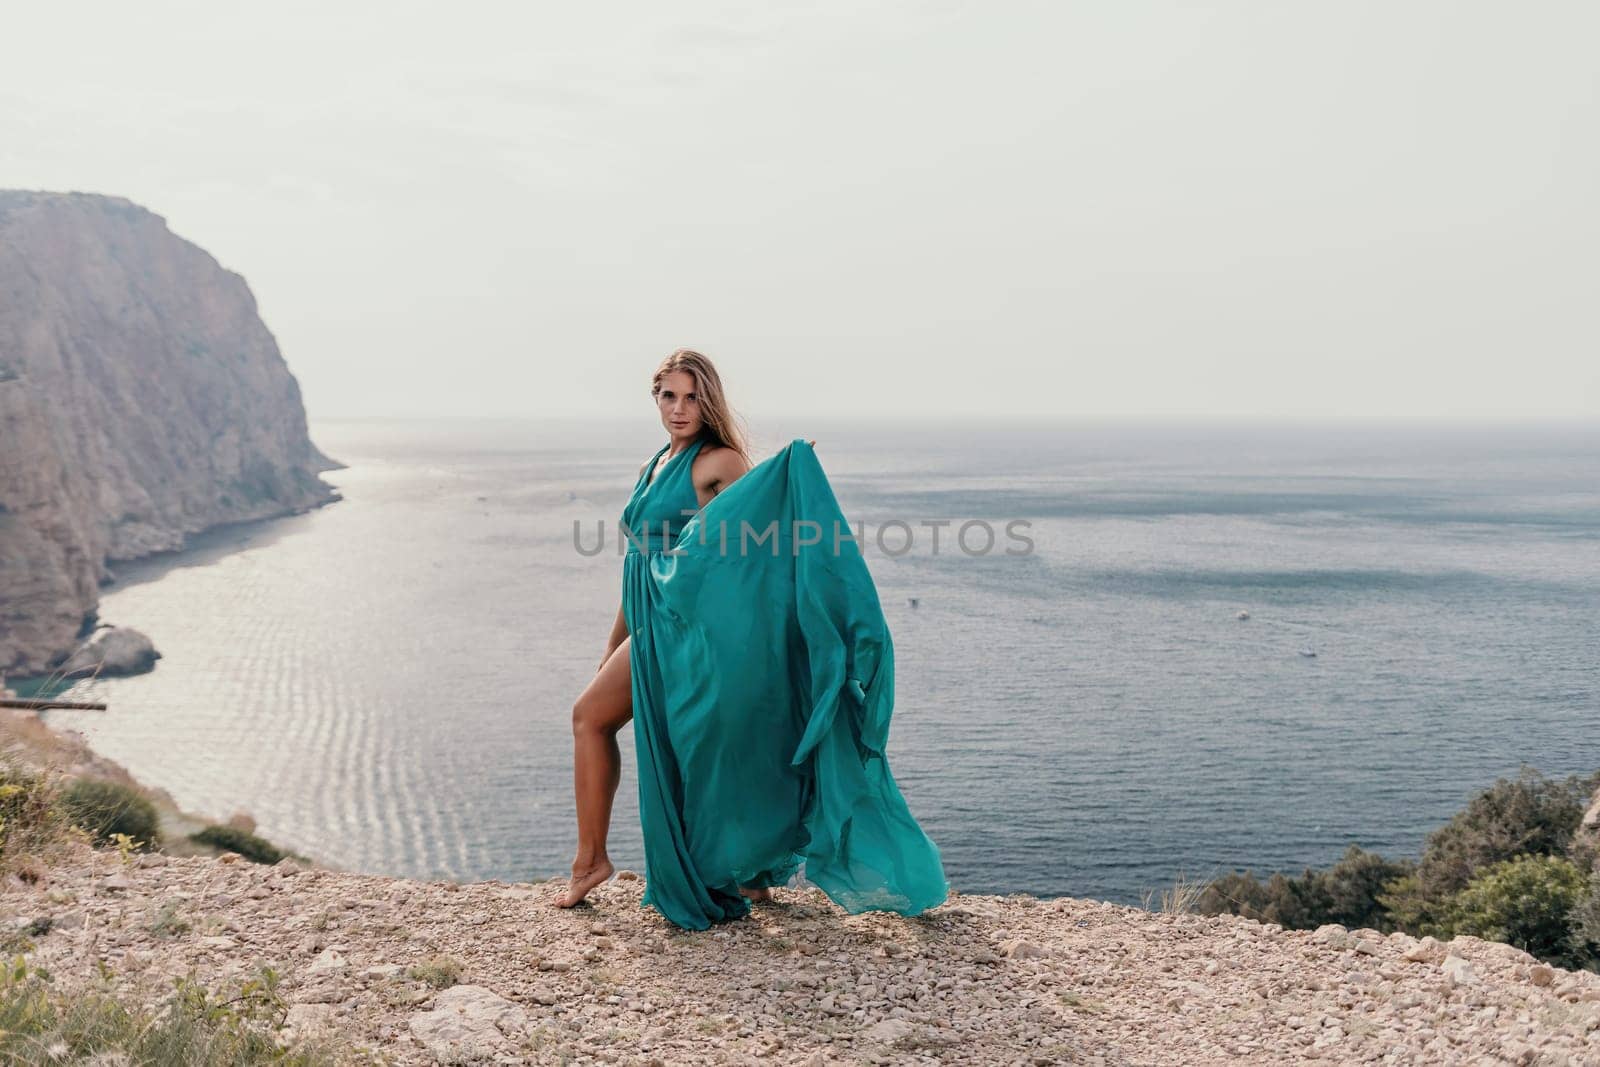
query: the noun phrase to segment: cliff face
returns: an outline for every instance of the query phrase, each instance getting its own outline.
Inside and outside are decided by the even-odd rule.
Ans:
[[[92,195],[0,191],[0,672],[42,673],[69,653],[96,609],[98,587],[109,578],[108,563],[181,547],[188,535],[215,525],[290,513],[339,498],[316,474],[338,467],[310,443],[300,392],[242,277],[224,269],[205,251],[171,233],[162,218],[124,199]]]

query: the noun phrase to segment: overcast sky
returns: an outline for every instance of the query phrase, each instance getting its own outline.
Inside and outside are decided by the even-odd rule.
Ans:
[[[315,417],[351,414],[623,414],[643,403],[650,370],[674,346],[699,346],[717,361],[736,406],[748,414],[1233,414],[1600,415],[1600,4],[1581,2],[1069,3],[549,4],[145,3],[31,4],[6,11],[0,45],[0,187],[104,192],[137,200],[248,280]]]

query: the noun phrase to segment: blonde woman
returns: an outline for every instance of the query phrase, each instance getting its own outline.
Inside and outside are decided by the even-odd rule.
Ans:
[[[937,849],[913,819],[891,777],[884,752],[892,703],[892,646],[871,579],[857,546],[832,535],[848,528],[809,442],[798,439],[754,467],[713,362],[697,351],[681,348],[664,359],[651,377],[651,393],[668,440],[641,468],[621,521],[626,543],[621,606],[595,676],[573,705],[578,846],[569,886],[554,903],[570,908],[615,872],[605,847],[613,798],[621,775],[617,732],[633,719],[646,864],[645,903],[682,928],[699,929],[743,914],[800,870],[849,911],[881,909],[913,914],[942,902],[948,889]],[[742,529],[767,530],[776,532],[752,548]],[[814,540],[808,522],[829,535]]]

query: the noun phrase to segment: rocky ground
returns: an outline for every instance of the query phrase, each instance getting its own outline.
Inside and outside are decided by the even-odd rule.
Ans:
[[[1085,900],[960,895],[925,916],[845,915],[815,890],[784,890],[748,918],[702,933],[682,933],[640,903],[643,882],[625,872],[593,894],[592,905],[565,911],[548,906],[561,884],[422,882],[224,858],[142,856],[85,850],[34,884],[12,878],[0,895],[0,915],[9,930],[32,926],[30,957],[64,982],[90,981],[102,962],[122,985],[165,991],[172,976],[193,972],[210,983],[249,976],[262,963],[279,970],[293,1032],[326,1034],[400,1065],[438,1062],[1152,1064],[1328,1062],[1581,1064],[1600,1062],[1600,975],[1548,968],[1513,948],[1466,937],[1445,944],[1329,926],[1312,934],[1230,917],[1170,915]]]

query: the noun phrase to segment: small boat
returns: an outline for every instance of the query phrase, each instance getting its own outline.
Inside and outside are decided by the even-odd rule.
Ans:
[[[1309,645],[1299,649],[1299,654],[1304,657],[1310,658],[1314,658],[1317,656],[1317,652]]]
[[[909,606],[913,609],[918,608],[919,598],[912,597],[908,599]]]
[[[1240,610],[1235,617],[1241,621],[1250,619],[1250,613],[1246,610]]]

